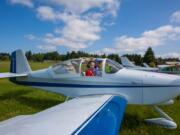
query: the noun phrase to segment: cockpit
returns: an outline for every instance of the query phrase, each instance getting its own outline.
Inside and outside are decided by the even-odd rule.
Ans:
[[[95,58],[80,58],[78,59],[73,59],[61,62],[53,66],[52,65],[52,69],[54,73],[55,74],[78,74],[82,76],[103,76],[105,74],[114,74],[119,71],[123,67],[120,64],[114,61],[109,59]]]

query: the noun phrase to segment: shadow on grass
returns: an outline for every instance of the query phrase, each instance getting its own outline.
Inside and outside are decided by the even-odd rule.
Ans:
[[[124,117],[124,119],[122,125],[122,129],[130,129],[135,130],[133,129],[139,128],[140,125],[144,124],[144,120],[143,120],[139,117],[137,116],[139,115],[134,115],[126,113]]]
[[[61,103],[64,101],[52,99],[40,99],[32,97],[20,97],[16,100],[19,102],[22,104],[23,104],[38,110],[41,111],[39,110],[43,110],[56,105]]]

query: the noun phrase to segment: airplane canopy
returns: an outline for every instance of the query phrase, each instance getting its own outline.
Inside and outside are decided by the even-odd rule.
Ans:
[[[84,75],[84,73],[88,68],[88,64],[90,61],[94,61],[96,64],[96,68],[98,68],[99,72],[102,72],[98,74],[100,75],[98,76],[102,76],[103,73],[110,74],[116,73],[117,72],[121,69],[123,68],[120,64],[112,60],[104,58],[81,58],[77,59],[73,59],[61,62],[53,66],[52,67],[53,70],[55,74],[77,74],[82,73],[80,74]]]

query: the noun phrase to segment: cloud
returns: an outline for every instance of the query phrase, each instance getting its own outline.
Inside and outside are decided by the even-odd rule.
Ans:
[[[144,32],[138,37],[132,37],[124,35],[119,37],[115,38],[114,44],[114,48],[105,48],[102,50],[106,53],[114,53],[127,52],[125,53],[134,52],[141,52],[147,49],[149,46],[154,47],[164,45],[166,42],[171,41],[175,41],[180,39],[180,27],[176,26],[168,25],[164,25],[166,26],[162,26],[156,29],[150,30]]]
[[[36,12],[37,17],[43,21],[56,22],[56,28],[54,28],[54,33],[50,33],[54,36],[48,37],[44,35],[45,36],[37,39],[42,42],[42,45],[38,46],[38,48],[43,49],[43,45],[47,48],[52,48],[49,46],[53,46],[52,49],[54,49],[58,47],[59,46],[63,46],[68,48],[71,50],[77,50],[86,48],[91,45],[96,41],[101,39],[101,35],[100,35],[103,30],[103,24],[105,23],[103,19],[106,17],[114,17],[117,15],[117,11],[119,8],[121,0],[34,0],[25,0],[27,3],[27,1],[33,5],[34,4],[35,14]],[[21,0],[13,0],[17,3],[22,4],[22,2],[16,2]],[[30,34],[27,38],[31,39]],[[34,2],[33,4],[32,1]]]
[[[180,10],[175,12],[171,15],[170,19],[170,22],[175,23],[180,23]]]
[[[100,14],[89,14],[86,16],[85,17],[83,16],[66,13],[55,13],[55,12],[52,8],[48,7],[41,7],[37,9],[39,11],[38,15],[42,20],[55,21],[60,21],[64,23],[64,27],[62,28],[55,28],[53,36],[47,38],[47,36],[42,37],[42,41],[49,45],[50,47],[50,45],[58,47],[59,46],[64,46],[72,50],[74,49],[77,50],[86,48],[90,44],[95,41],[100,39],[100,35],[99,34],[101,31],[102,30],[100,21],[102,20],[98,18],[102,17],[101,16]],[[49,14],[49,16],[48,17],[45,15]]]
[[[64,6],[67,11],[73,13],[77,13],[77,14],[85,12],[93,8],[99,8],[103,11],[106,12],[108,12],[115,16],[120,4],[120,0],[44,0],[45,2],[50,3],[54,5]]]
[[[12,4],[20,4],[31,8],[35,6],[34,5],[32,1],[33,0],[10,0],[8,1]]]
[[[119,8],[120,1],[114,0],[86,0],[88,1],[80,0],[72,0],[68,1],[62,0],[46,0],[46,2],[53,4],[60,5],[66,7],[62,10],[58,10],[55,8],[48,6],[39,6],[36,11],[37,11],[37,15],[41,20],[57,22],[61,22],[65,25],[64,26],[59,28],[55,28],[53,37],[47,39],[47,37],[42,37],[42,42],[43,42],[49,46],[51,46],[51,45],[56,47],[60,46],[64,46],[70,49],[71,50],[77,50],[87,48],[89,45],[98,40],[101,39],[100,33],[101,33],[103,29],[102,22],[104,16],[108,15],[115,16],[115,11],[116,13],[118,6]],[[100,10],[96,12],[92,11],[88,11],[94,8],[100,8]],[[114,6],[114,8],[111,7]]]
[[[92,20],[87,20],[76,18],[75,18],[71,19],[72,20],[66,22],[66,26],[63,29],[61,33],[63,36],[65,38],[72,41],[80,41],[84,42],[89,41],[95,41],[101,38],[100,37],[98,34],[101,30],[100,23],[98,21]]]
[[[48,20],[53,21],[57,19],[57,16],[54,11],[53,8],[46,6],[41,6],[37,8],[37,15],[40,19],[44,20]]]
[[[163,55],[158,55],[158,57],[167,58],[179,58],[180,60],[180,53],[174,52],[169,52],[171,53],[161,54]]]
[[[26,39],[31,40],[35,40],[36,38],[37,37],[31,34],[28,34],[24,36]]]
[[[36,47],[44,51],[48,52],[55,51],[56,50],[56,46],[48,45],[39,45]]]

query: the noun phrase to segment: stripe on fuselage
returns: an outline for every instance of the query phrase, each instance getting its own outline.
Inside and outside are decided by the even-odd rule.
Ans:
[[[151,85],[147,84],[146,86],[146,84],[142,85],[127,85],[129,84],[123,85],[96,85],[80,84],[72,84],[58,83],[54,83],[42,82],[38,82],[22,81],[16,81],[17,84],[31,86],[37,86],[52,87],[65,87],[80,88],[131,88],[144,87],[142,88],[151,87],[180,87],[180,85]]]

